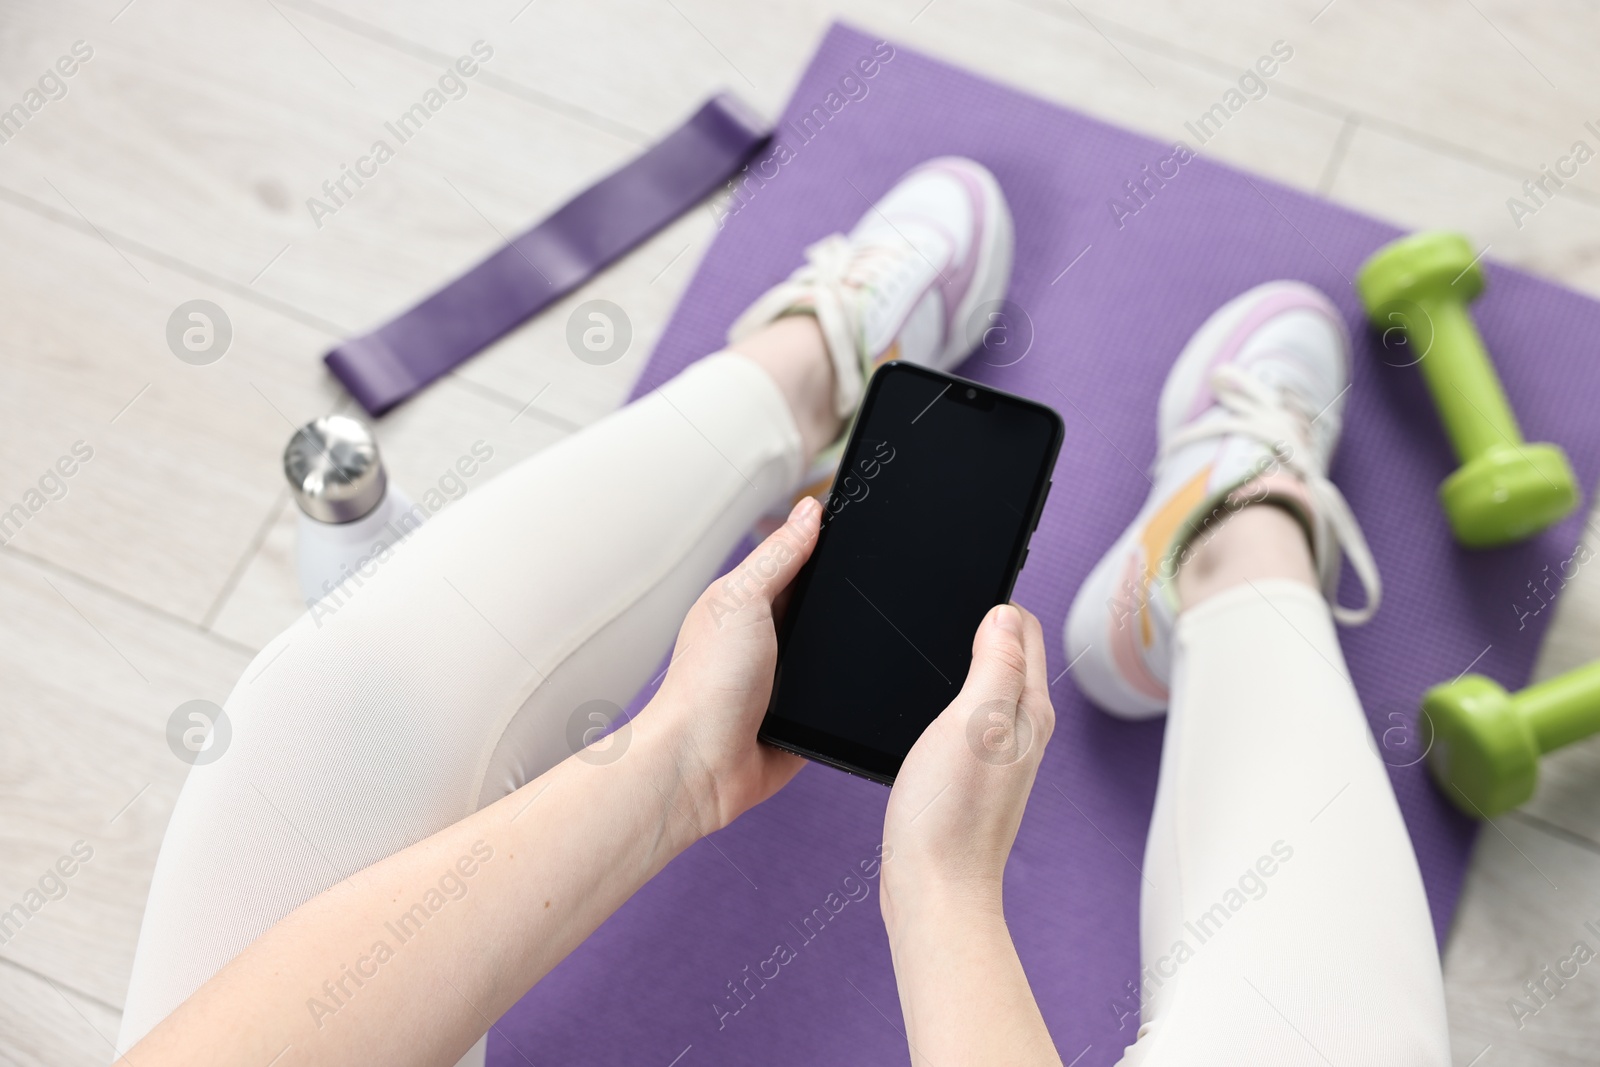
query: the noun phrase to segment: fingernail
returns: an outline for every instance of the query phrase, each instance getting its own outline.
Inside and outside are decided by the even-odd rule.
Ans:
[[[814,507],[818,505],[816,498],[808,495],[798,500],[792,509],[787,521],[793,522],[809,515]]]
[[[1002,604],[995,609],[994,619],[996,624],[1004,631],[1014,636],[1020,637],[1022,632],[1020,615],[1016,608],[1009,604]]]

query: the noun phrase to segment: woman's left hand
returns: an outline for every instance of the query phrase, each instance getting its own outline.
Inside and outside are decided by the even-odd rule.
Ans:
[[[775,602],[780,612],[784,594],[813,549],[820,530],[821,504],[808,496],[797,504],[785,523],[730,572],[713,583],[690,609],[680,630],[667,676],[640,722],[667,730],[682,775],[700,811],[699,829],[706,834],[729,824],[740,814],[776,793],[806,764],[803,758],[759,743],[756,736],[769,702],[777,659]]]

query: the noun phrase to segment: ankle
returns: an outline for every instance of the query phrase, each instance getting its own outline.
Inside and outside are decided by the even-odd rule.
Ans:
[[[765,327],[733,344],[730,350],[757,363],[770,375],[785,397],[800,433],[807,461],[838,438],[844,427],[834,405],[835,373],[820,327],[812,314],[795,314],[777,318]]]
[[[1320,586],[1304,527],[1287,511],[1279,506],[1256,504],[1224,516],[1198,532],[1186,551],[1184,560],[1176,578],[1180,604],[1185,609],[1246,582],[1269,579],[1287,579],[1304,583],[1315,590]]]

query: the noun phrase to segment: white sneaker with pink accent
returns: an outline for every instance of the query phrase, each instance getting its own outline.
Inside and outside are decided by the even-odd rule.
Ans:
[[[1152,471],[1152,491],[1139,515],[1079,588],[1065,627],[1066,652],[1079,688],[1098,706],[1119,717],[1138,719],[1161,714],[1167,709],[1172,627],[1178,611],[1175,577],[1179,566],[1213,521],[1254,502],[1285,507],[1305,528],[1324,593],[1338,622],[1362,624],[1376,611],[1382,591],[1376,565],[1347,503],[1325,475],[1341,429],[1344,397],[1349,387],[1349,340],[1340,314],[1322,293],[1299,282],[1279,281],[1258,286],[1229,302],[1210,317],[1183,348],[1164,385],[1158,411],[1159,452]],[[1357,610],[1336,604],[1342,559],[1348,558],[1363,586],[1367,603]]]
[[[918,165],[868,209],[848,235],[831,234],[806,249],[806,263],[760,298],[731,326],[729,340],[735,342],[785,314],[815,315],[835,368],[835,411],[846,420],[853,418],[873,369],[896,358],[946,371],[977,347],[970,323],[982,305],[1003,298],[1009,281],[1013,252],[1013,224],[998,182],[984,166],[963,157],[939,157]],[[826,496],[849,429],[818,457],[793,498],[780,503],[771,514],[780,524],[800,495]]]

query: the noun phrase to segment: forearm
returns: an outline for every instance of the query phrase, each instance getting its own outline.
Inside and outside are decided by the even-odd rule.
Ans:
[[[997,893],[992,900],[931,893],[913,902],[899,901],[886,922],[913,1066],[1003,1063],[1020,1067],[1060,1067],[1061,1062],[1029,986],[1004,919]]]
[[[682,780],[671,739],[652,729],[648,713],[634,724],[626,753],[609,764],[570,759],[497,803],[357,874],[299,907],[235,959],[129,1053],[127,1061],[140,1067],[181,1062],[267,1063],[338,1063],[435,1064],[455,1061],[483,1031],[663,866],[698,837],[696,795]]]

